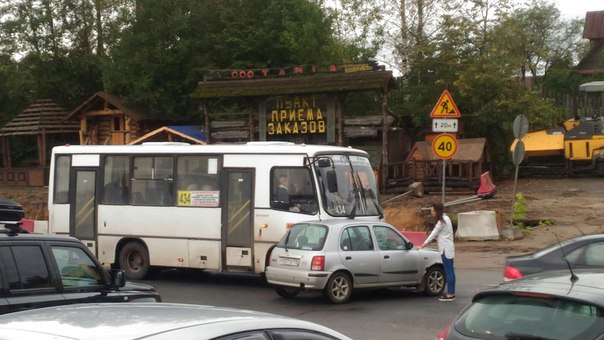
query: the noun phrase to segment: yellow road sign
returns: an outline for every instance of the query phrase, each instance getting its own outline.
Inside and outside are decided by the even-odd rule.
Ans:
[[[444,90],[439,99],[437,103],[433,109],[430,115],[431,118],[457,118],[461,117],[461,114],[455,103],[452,98],[448,90]]]
[[[438,134],[434,140],[433,139],[432,148],[435,155],[442,159],[449,159],[453,157],[457,151],[458,145],[456,137],[452,135],[448,134]]]

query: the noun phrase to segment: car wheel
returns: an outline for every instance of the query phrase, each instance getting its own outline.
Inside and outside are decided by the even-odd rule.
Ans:
[[[129,242],[121,249],[119,257],[119,267],[124,270],[126,278],[132,280],[139,280],[145,277],[149,270],[149,257],[147,249],[139,242]]]
[[[352,292],[352,282],[350,278],[347,274],[341,272],[337,272],[332,275],[324,289],[324,294],[331,302],[336,304],[343,303],[349,300]]]
[[[445,277],[445,273],[443,268],[436,266],[430,268],[426,273],[424,277],[423,291],[426,295],[433,296],[443,294],[446,282]]]
[[[284,298],[293,298],[298,295],[298,294],[301,290],[299,288],[282,286],[275,286],[275,290],[278,295]]]

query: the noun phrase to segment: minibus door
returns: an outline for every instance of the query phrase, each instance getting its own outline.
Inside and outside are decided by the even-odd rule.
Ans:
[[[72,173],[70,186],[74,189],[70,198],[70,229],[69,234],[79,239],[90,249],[92,253],[96,255],[96,243],[95,239],[96,221],[96,187],[97,171],[93,169],[72,168]]]
[[[230,169],[224,169],[224,181],[226,189],[225,205],[223,210],[222,237],[224,246],[223,251],[224,257],[223,268],[228,271],[253,271],[253,259],[252,255],[253,245],[253,195],[254,187],[253,183],[254,175],[254,170]]]

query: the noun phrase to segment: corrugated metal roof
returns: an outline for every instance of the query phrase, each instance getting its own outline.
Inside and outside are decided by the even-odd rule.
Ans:
[[[586,13],[585,25],[584,26],[583,38],[592,39],[599,39],[604,38],[604,10],[600,11],[591,11]]]
[[[486,142],[486,138],[467,138],[463,139],[458,139],[458,149],[455,155],[450,159],[453,161],[469,161],[476,162],[480,161],[485,150]],[[420,160],[439,160],[440,158],[433,153],[431,142],[419,141],[414,144],[406,160],[407,161],[413,160],[416,156],[421,155]]]
[[[63,122],[68,114],[67,110],[49,99],[42,99],[33,103],[4,126],[0,130],[0,136],[23,135],[53,134],[64,133],[78,133],[79,129],[79,122]]]

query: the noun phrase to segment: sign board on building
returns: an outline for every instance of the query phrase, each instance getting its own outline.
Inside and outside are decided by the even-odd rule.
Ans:
[[[276,137],[286,135],[313,134],[319,134],[326,133],[326,125],[327,111],[325,101],[320,97],[313,95],[306,95],[302,96],[278,96],[267,100],[267,121],[266,132],[268,137]]]

